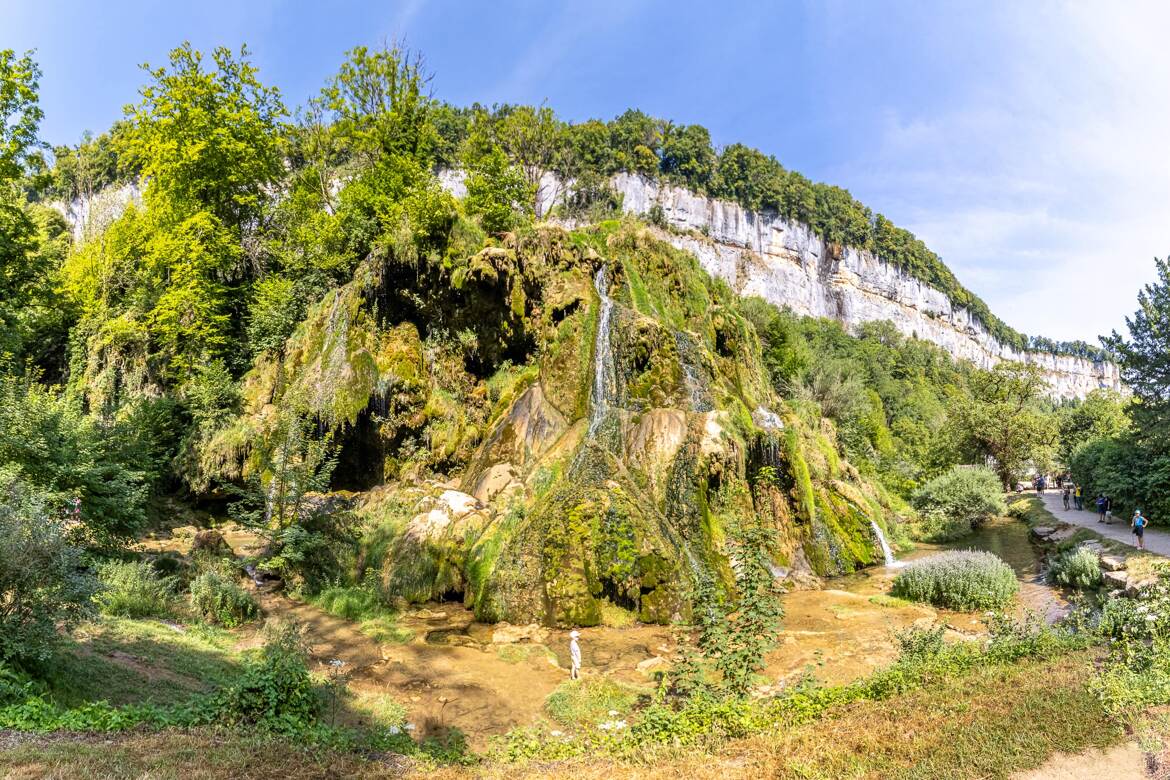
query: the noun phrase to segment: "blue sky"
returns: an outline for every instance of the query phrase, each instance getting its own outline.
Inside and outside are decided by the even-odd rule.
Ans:
[[[247,43],[264,78],[294,106],[316,92],[352,46],[402,38],[425,55],[436,96],[456,103],[547,102],[565,119],[610,118],[631,105],[665,118],[707,125],[717,144],[746,141],[811,177],[848,187],[859,199],[920,235],[994,311],[1018,329],[1062,339],[1095,337],[1123,324],[1140,286],[1154,276],[1152,258],[1170,252],[1170,60],[1164,33],[1170,29],[1170,7],[1160,3],[1016,2],[638,2],[460,2],[437,0],[362,2],[85,2],[0,0],[0,46],[36,50],[42,69],[43,138],[55,143],[76,141],[84,129],[104,130],[135,97],[142,63],[162,64],[169,49],[186,39],[200,48]]]

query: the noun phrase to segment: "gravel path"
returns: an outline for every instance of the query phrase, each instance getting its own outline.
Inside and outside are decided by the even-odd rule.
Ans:
[[[1050,490],[1040,495],[1047,508],[1058,520],[1090,529],[1106,537],[1134,547],[1136,542],[1128,522],[1129,518],[1114,517],[1111,525],[1099,522],[1095,507],[1091,508],[1086,498],[1086,509],[1079,511],[1075,509],[1065,510],[1060,491]],[[1145,533],[1145,546],[1147,551],[1170,557],[1170,533],[1160,527],[1148,527]]]

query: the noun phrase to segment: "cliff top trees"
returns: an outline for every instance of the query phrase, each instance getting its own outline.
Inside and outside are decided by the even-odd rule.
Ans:
[[[205,69],[203,55],[186,43],[170,52],[170,67],[145,68],[152,81],[141,89],[142,102],[126,111],[131,122],[123,144],[130,157],[141,164],[144,177],[148,180],[147,198],[150,208],[178,208],[184,214],[205,209],[226,225],[236,227],[257,217],[267,189],[283,175],[277,137],[278,123],[286,112],[276,88],[262,85],[244,47],[237,56],[225,48],[217,48],[212,55],[213,69]]]

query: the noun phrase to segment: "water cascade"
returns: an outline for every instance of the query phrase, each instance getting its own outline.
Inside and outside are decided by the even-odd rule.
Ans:
[[[697,347],[689,334],[677,330],[674,335],[684,382],[687,393],[691,411],[700,412],[710,412],[714,407],[697,363],[698,355]]]
[[[872,518],[870,522],[873,530],[883,552],[885,566],[890,567],[898,566],[898,562],[881,528]]]
[[[600,299],[600,309],[594,349],[594,368],[588,436],[594,436],[608,412],[616,387],[616,372],[613,359],[610,335],[613,306],[613,301],[608,294],[608,279],[605,266],[600,266],[595,275],[595,286]]]

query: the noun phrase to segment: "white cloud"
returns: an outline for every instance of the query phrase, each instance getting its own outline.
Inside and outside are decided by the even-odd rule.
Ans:
[[[999,35],[985,48],[988,78],[961,86],[946,110],[934,115],[908,117],[889,109],[861,181],[870,202],[886,204],[954,269],[959,278],[985,298],[997,314],[1022,331],[1062,339],[1089,339],[1124,325],[1124,316],[1134,310],[1136,290],[1153,276],[1152,257],[1170,252],[1170,59],[1164,35],[1170,28],[1170,5],[1131,3],[1116,7],[1078,3],[1056,5],[1027,3],[1008,7],[994,28]],[[940,19],[941,35],[963,34]]]

